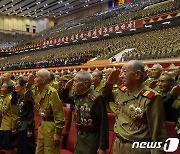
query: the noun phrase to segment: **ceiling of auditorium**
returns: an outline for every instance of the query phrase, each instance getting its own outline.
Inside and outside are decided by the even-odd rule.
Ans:
[[[94,6],[96,6],[102,3],[109,1],[110,0],[0,0],[0,14],[7,15],[11,16],[12,15],[23,17],[27,17],[38,18],[42,17],[59,18],[84,9]]]

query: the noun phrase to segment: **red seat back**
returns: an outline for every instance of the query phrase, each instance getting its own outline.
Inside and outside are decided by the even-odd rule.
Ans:
[[[167,137],[170,138],[178,138],[178,135],[176,131],[175,130],[175,122],[166,121],[165,125],[166,124]],[[174,154],[180,154],[180,145],[177,150],[175,152],[172,153]],[[169,153],[168,152],[165,154],[173,154],[171,153],[173,152]]]
[[[61,147],[62,148],[64,148],[66,145],[67,140],[67,136],[69,132],[72,119],[72,113],[70,109],[66,107],[63,107],[63,108],[65,115],[65,125],[62,131]]]
[[[108,113],[108,117],[109,129],[109,149],[107,150],[107,154],[113,154],[113,146],[115,138],[114,130],[115,118],[115,114],[113,113]]]
[[[63,108],[65,115],[65,125],[62,132],[66,132],[70,130],[70,127],[72,119],[72,113],[70,109],[66,107],[63,107]]]
[[[36,108],[35,106],[34,108],[34,113],[35,127],[35,132],[34,130],[35,136],[35,141],[37,141],[38,132],[38,128],[42,120],[42,118],[39,114],[37,109]]]
[[[67,145],[66,149],[72,152],[74,152],[74,146],[76,134],[76,117],[74,114],[74,117],[71,123],[71,125],[68,137],[67,141]]]

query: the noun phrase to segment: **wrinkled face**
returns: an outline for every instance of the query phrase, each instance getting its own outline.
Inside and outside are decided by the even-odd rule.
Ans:
[[[155,67],[151,69],[151,77],[155,79],[158,79],[159,78],[161,74],[161,70],[159,68]]]
[[[9,89],[8,91],[7,86],[5,82],[1,87],[1,94],[4,95],[8,94],[9,93]]]
[[[135,77],[135,72],[132,68],[132,66],[127,63],[128,64],[124,64],[121,70],[120,77],[122,81],[122,84],[126,86],[128,88],[134,85],[135,80],[136,82]]]
[[[40,75],[38,73],[35,79],[35,85],[38,87],[44,86],[45,82],[45,79]]]
[[[77,74],[74,78],[73,86],[74,90],[74,93],[77,95],[83,94],[87,89],[86,83],[84,82],[87,82],[83,80],[79,74]]]
[[[93,72],[92,75],[92,84],[96,86],[100,84],[99,83],[101,82],[101,80],[98,76],[96,72]]]
[[[169,81],[167,76],[165,75],[163,75],[161,76],[160,77],[157,84],[159,86],[160,90],[162,93],[166,93],[172,89],[173,85],[174,84]]]

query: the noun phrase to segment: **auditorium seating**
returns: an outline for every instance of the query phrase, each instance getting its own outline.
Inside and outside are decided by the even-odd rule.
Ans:
[[[115,118],[115,114],[111,113],[108,113],[108,117],[109,131],[109,149],[107,150],[107,154],[113,154],[113,146],[115,138],[114,130]]]
[[[76,118],[75,115],[71,124],[71,126],[68,137],[67,142],[67,144],[65,148],[63,149],[61,149],[61,154],[72,154],[74,151],[75,136],[76,134]],[[113,145],[115,137],[114,130],[115,116],[116,115],[112,113],[108,113],[108,117],[109,129],[109,149],[107,150],[107,154],[112,154],[113,152]]]
[[[70,129],[72,118],[72,113],[70,109],[66,107],[63,107],[63,108],[65,115],[65,125],[62,131],[61,146],[61,148],[63,148],[67,145],[64,144],[67,142],[67,137]]]
[[[74,146],[76,133],[76,118],[74,115],[73,121],[72,119],[70,130],[68,134],[67,143],[65,148],[63,149],[61,149],[60,153],[63,154],[73,154],[74,150]]]
[[[166,121],[166,125],[167,137],[170,138],[179,138],[180,140],[180,136],[178,136],[177,132],[175,130],[175,122]],[[179,145],[177,150],[174,152],[173,153],[173,154],[180,154],[180,145]],[[172,154],[172,153],[172,152],[167,153],[169,152],[165,153],[168,154]]]

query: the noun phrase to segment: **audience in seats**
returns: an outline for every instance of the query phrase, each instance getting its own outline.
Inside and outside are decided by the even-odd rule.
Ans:
[[[12,81],[12,74],[6,73],[0,77],[0,87],[1,91],[0,104],[0,152],[4,152],[8,154],[12,153],[17,148],[18,151],[22,151],[21,145],[27,147],[33,151],[36,144],[36,152],[41,154],[41,150],[49,151],[57,149],[57,153],[62,152],[77,153],[82,150],[86,154],[91,146],[95,151],[89,153],[106,152],[109,154],[123,152],[123,150],[131,152],[129,144],[134,141],[144,141],[148,140],[157,141],[162,141],[166,140],[164,124],[166,124],[167,137],[177,137],[180,132],[180,127],[179,80],[179,67],[171,67],[168,69],[163,69],[160,65],[154,64],[148,71],[148,76],[154,81],[153,86],[158,87],[155,91],[147,87],[142,83],[145,79],[149,82],[148,78],[143,77],[143,66],[141,62],[137,61],[129,61],[123,65],[122,70],[109,68],[101,72],[96,70],[90,73],[86,72],[69,73],[65,69],[64,73],[51,73],[44,69],[40,70],[36,73],[32,73],[25,75],[15,75]],[[75,107],[71,106],[68,110],[64,107],[66,123],[64,117],[64,113],[61,106],[70,106],[66,103],[75,103]],[[71,128],[69,128],[71,121],[71,115],[70,110],[75,111],[74,121],[72,123]],[[34,102],[34,111],[35,127],[34,129],[33,110],[32,102]],[[19,144],[16,148],[17,138],[19,142],[23,140],[23,145]],[[132,90],[138,82],[137,90]],[[88,147],[84,146],[84,141],[88,142]],[[46,142],[47,148],[42,146],[43,142]],[[133,132],[138,132],[139,135],[134,135]],[[63,139],[60,142],[60,133]],[[162,138],[157,139],[162,133]],[[116,148],[120,144],[121,149]],[[64,150],[59,150],[59,144],[62,149]],[[146,149],[141,151],[146,153]],[[122,146],[126,143],[127,147]],[[101,97],[103,93],[105,98]],[[12,87],[14,82],[15,88]],[[41,86],[46,85],[43,89]],[[97,91],[93,91],[94,87]],[[34,131],[36,142],[34,139]],[[151,130],[151,135],[148,130]],[[112,115],[110,119],[109,115]],[[125,133],[123,130],[127,130]],[[25,142],[26,140],[31,142]]]
[[[75,45],[66,46],[66,47],[55,48],[47,50],[35,52],[24,53],[10,56],[5,59],[0,59],[1,64],[0,65],[2,70],[23,69],[32,68],[51,67],[69,65],[78,65],[86,62],[93,58],[102,59],[107,59],[113,56],[126,49],[131,49],[130,51],[123,53],[121,60],[124,61],[133,60],[140,59],[138,60],[145,59],[168,58],[178,57],[180,49],[178,43],[180,40],[180,26],[176,27],[147,32],[142,33],[129,36],[117,37],[109,39]]]

